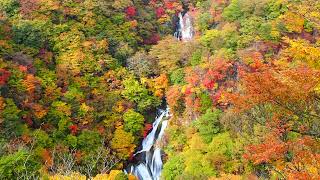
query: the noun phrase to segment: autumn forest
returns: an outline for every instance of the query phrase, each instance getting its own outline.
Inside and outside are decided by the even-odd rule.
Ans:
[[[266,180],[320,180],[320,1],[316,0],[0,0],[0,180],[22,179],[67,180],[207,180]],[[167,115],[161,114],[167,107]]]

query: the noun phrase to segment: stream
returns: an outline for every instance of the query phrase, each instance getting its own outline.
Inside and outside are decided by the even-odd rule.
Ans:
[[[163,164],[162,157],[163,153],[162,149],[157,145],[160,143],[163,136],[166,128],[168,124],[168,120],[170,116],[169,113],[169,108],[164,109],[158,109],[158,115],[153,123],[152,131],[148,134],[142,142],[141,150],[135,153],[133,158],[138,161],[128,166],[125,172],[128,173],[133,174],[141,180],[160,180],[162,168],[163,168]],[[194,35],[194,30],[192,24],[192,18],[187,12],[183,14],[181,11],[178,15],[179,20],[177,23],[176,31],[173,36],[184,42],[191,41]]]

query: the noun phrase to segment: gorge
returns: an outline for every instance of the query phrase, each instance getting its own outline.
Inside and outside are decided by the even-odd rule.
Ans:
[[[139,159],[137,163],[129,166],[125,172],[134,175],[140,179],[138,180],[160,180],[161,172],[163,167],[162,156],[163,152],[160,147],[156,145],[161,142],[163,136],[166,128],[168,124],[168,118],[170,117],[169,113],[169,106],[165,109],[158,109],[158,116],[153,123],[151,132],[148,134],[142,142],[142,149],[134,154],[134,158]],[[186,12],[183,14],[181,11],[178,15],[179,20],[179,24],[177,29],[173,36],[180,40],[184,42],[191,41],[194,35],[194,31],[192,23],[192,17]]]

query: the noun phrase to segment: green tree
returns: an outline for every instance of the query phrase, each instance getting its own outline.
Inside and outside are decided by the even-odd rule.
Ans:
[[[209,110],[212,106],[213,105],[212,100],[209,93],[203,92],[205,93],[201,93],[200,96],[201,110],[204,114],[207,110],[208,108]]]
[[[22,117],[21,111],[16,105],[12,99],[6,99],[5,102],[5,108],[1,111],[0,112],[0,116],[3,122],[3,126],[4,128],[2,132],[8,137],[19,136],[26,130],[26,127],[22,122],[20,118]]]
[[[44,28],[45,26],[45,22],[41,21],[37,21],[21,20],[16,24],[12,27],[13,33],[13,39],[17,44],[21,44],[35,48],[39,48],[43,46],[46,38],[46,32]]]
[[[130,132],[135,135],[140,135],[143,128],[144,122],[144,118],[141,114],[134,111],[134,110],[131,109],[124,113],[123,117],[124,123],[124,127],[125,131]]]
[[[160,104],[160,100],[157,98],[151,95],[147,88],[140,84],[139,81],[138,81],[133,78],[129,78],[123,81],[124,86],[124,90],[122,91],[122,95],[127,99],[133,102],[137,103],[138,109],[141,112],[150,108],[158,106]]]
[[[177,69],[173,71],[172,72],[170,75],[170,79],[171,83],[178,85],[180,84],[184,84],[185,82],[184,77],[185,79],[185,76],[184,69],[182,68],[178,69]]]
[[[193,53],[191,57],[190,64],[193,66],[199,65],[201,63],[202,57],[202,50],[200,49],[198,50],[197,50],[194,52]]]
[[[223,12],[223,16],[226,20],[230,21],[234,21],[238,19],[242,16],[243,16],[243,12],[242,12],[239,0],[232,0],[228,7],[225,8]]]
[[[185,166],[184,164],[184,160],[183,156],[179,155],[177,155],[175,156],[170,158],[164,165],[162,175],[164,179],[172,180],[176,179],[176,177],[182,174],[184,170]]]
[[[16,0],[0,0],[0,10],[1,10],[7,14],[8,16],[12,16],[16,15],[19,9],[19,2]]]
[[[92,149],[97,149],[102,144],[103,140],[99,133],[95,131],[84,130],[80,135],[79,135],[77,139],[77,143],[79,148],[84,150],[88,152],[92,151]]]
[[[221,111],[219,110],[214,110],[208,109],[204,115],[203,115],[194,122],[195,127],[198,129],[199,133],[205,143],[210,143],[214,135],[220,132],[221,130],[221,126],[219,120],[220,114],[221,116]]]
[[[35,179],[39,178],[39,173],[37,172],[40,168],[40,164],[39,163],[35,161],[34,157],[28,151],[24,149],[21,149],[17,151],[17,152],[0,157],[0,179],[16,179],[35,178]]]

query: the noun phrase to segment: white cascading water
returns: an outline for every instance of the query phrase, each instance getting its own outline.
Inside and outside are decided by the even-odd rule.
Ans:
[[[181,12],[180,11],[178,18],[179,16],[179,26],[177,30],[174,35],[177,39],[184,41],[189,41],[193,38],[194,34],[194,31],[192,23],[192,18],[187,12],[183,17]]]
[[[141,160],[137,163],[130,166],[129,170],[124,172],[135,175],[140,180],[160,180],[162,168],[163,168],[162,155],[161,148],[157,147],[157,144],[160,143],[163,136],[168,123],[169,111],[169,107],[165,110],[160,110],[160,115],[156,119],[153,124],[152,130],[145,138],[142,143],[142,149],[133,155],[136,156],[142,156]],[[181,12],[179,15],[179,24],[177,30],[174,35],[178,39],[184,41],[189,41],[193,38],[194,34],[194,30],[192,24],[192,18],[187,12],[183,17]]]
[[[130,168],[129,172],[139,178],[139,180],[159,180],[161,175],[162,165],[163,167],[162,157],[162,153],[160,148],[156,147],[156,144],[160,142],[163,136],[169,120],[165,120],[169,117],[169,108],[165,109],[167,110],[160,110],[161,115],[157,117],[153,124],[153,126],[152,130],[143,141],[142,144],[142,150],[138,151],[134,156],[141,154],[144,156],[143,161],[140,162],[136,165],[132,165]]]

